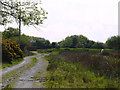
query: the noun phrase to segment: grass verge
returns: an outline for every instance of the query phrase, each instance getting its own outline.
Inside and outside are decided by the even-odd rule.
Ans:
[[[11,63],[7,62],[2,62],[1,65],[0,69],[13,66],[18,64],[22,62],[24,59],[20,58],[18,59],[16,59],[10,62]]]

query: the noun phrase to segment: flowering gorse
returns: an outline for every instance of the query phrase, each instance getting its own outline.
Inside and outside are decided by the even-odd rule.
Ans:
[[[8,39],[4,39],[6,40],[2,40],[2,60],[5,61],[12,61],[13,59],[22,58],[23,56],[23,51],[20,49],[18,44],[14,42],[12,42]]]

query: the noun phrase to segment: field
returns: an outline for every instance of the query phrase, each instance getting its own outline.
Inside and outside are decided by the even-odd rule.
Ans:
[[[66,48],[68,49],[58,49],[46,50],[42,52],[51,52],[50,55],[45,58],[49,61],[48,69],[47,67],[48,73],[48,81],[43,83],[45,84],[44,85],[49,88],[120,88],[120,54],[118,51],[110,50],[104,50],[104,51],[101,55],[100,49],[72,49]],[[39,51],[40,53],[40,50]]]

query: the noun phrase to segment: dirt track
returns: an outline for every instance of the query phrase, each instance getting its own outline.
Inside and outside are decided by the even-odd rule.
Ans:
[[[15,70],[15,69],[20,68],[20,70],[19,69],[18,73],[22,71],[22,69],[24,69],[25,66],[25,64],[29,63],[31,60],[31,58],[36,57],[37,58],[39,62],[34,66],[30,69],[25,70],[16,81],[14,86],[11,88],[42,88],[43,87],[42,83],[39,83],[39,85],[35,86],[34,82],[42,82],[38,80],[38,81],[33,80],[32,77],[34,77],[35,74],[38,69],[42,72],[46,71],[47,66],[47,62],[41,58],[47,55],[49,54],[47,54],[41,55],[37,53],[36,52],[37,55],[26,57],[25,57],[23,62],[19,64],[12,67],[6,68],[2,70],[4,72],[0,73],[1,76],[1,74],[4,75],[11,71]],[[6,81],[8,82],[4,84],[3,87],[4,87],[8,84],[10,84],[13,80],[14,78],[15,80],[15,77],[11,77],[11,79],[8,79],[11,81]],[[23,68],[22,68],[19,67],[24,66]]]
[[[45,56],[44,54],[43,56],[39,57],[36,58],[40,61],[35,65],[35,66],[28,70],[24,71],[24,72],[21,76],[17,81],[14,87],[12,88],[42,88],[43,87],[42,83],[39,87],[35,87],[34,84],[34,82],[39,82],[39,80],[37,81],[31,78],[34,77],[35,74],[38,69],[40,69],[42,73],[43,72],[46,70],[47,66],[47,65],[46,61],[41,58]],[[46,53],[46,55],[47,55],[47,54]]]
[[[19,64],[18,64],[14,66],[3,69],[2,68],[2,72],[0,72],[0,75],[4,75],[5,74],[18,68],[30,62],[31,60],[31,58],[36,57],[41,55],[39,54],[38,54],[34,56],[29,56],[24,58],[24,61]],[[35,51],[34,53],[36,53]]]

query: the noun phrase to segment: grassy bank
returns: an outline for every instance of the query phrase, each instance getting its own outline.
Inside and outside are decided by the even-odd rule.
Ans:
[[[2,62],[2,67],[1,65],[0,69],[3,68],[10,67],[18,64],[22,62],[24,59],[20,58],[18,59],[16,59],[10,62]]]
[[[116,57],[118,54],[111,52],[107,52],[102,55],[97,51],[98,52],[76,50],[63,50],[57,53],[53,53],[46,57],[46,58],[49,62],[48,69],[47,67],[48,73],[48,81],[44,83],[45,86],[49,88],[120,88],[120,77],[119,79],[120,72],[119,67],[118,69],[120,63],[120,59],[117,57]]]

